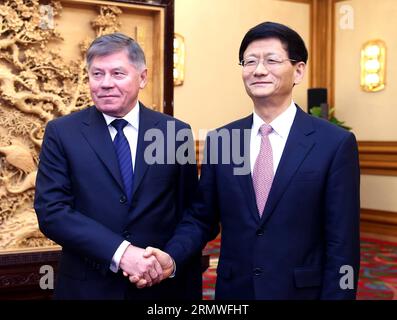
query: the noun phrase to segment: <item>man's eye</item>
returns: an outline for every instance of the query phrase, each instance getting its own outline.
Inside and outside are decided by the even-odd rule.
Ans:
[[[122,72],[114,72],[113,76],[114,75],[116,77],[122,77],[126,75]]]
[[[253,59],[248,59],[250,60],[245,60],[245,65],[248,66],[253,66],[257,64],[257,60]]]
[[[281,62],[275,59],[270,59],[272,58],[266,60],[267,62],[267,64],[277,64]]]

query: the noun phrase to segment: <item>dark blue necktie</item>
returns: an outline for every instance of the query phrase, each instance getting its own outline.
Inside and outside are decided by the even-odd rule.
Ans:
[[[134,176],[130,146],[126,137],[124,134],[123,129],[128,123],[125,119],[116,119],[111,122],[111,125],[118,131],[113,141],[117,156],[119,164],[120,171],[123,180],[125,192],[129,203],[131,203],[133,186],[133,180]]]

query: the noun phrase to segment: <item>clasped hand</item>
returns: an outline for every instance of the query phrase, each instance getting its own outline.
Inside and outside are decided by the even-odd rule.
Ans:
[[[123,275],[129,278],[130,282],[136,285],[137,288],[149,287],[162,281],[163,280],[168,278],[174,271],[174,264],[172,258],[166,253],[157,248],[147,247],[146,250],[132,245],[129,245],[123,255],[120,262],[120,267],[123,271]]]

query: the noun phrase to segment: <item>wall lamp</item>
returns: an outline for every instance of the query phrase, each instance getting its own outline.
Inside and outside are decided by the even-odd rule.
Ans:
[[[386,47],[385,43],[381,40],[372,40],[367,42],[362,46],[361,53],[361,79],[360,83],[363,90],[369,92],[376,92],[385,89],[386,63]]]
[[[183,84],[184,80],[184,75],[185,53],[185,47],[184,40],[183,36],[180,35],[176,33],[174,34],[173,49],[173,76],[174,86],[178,86]]]

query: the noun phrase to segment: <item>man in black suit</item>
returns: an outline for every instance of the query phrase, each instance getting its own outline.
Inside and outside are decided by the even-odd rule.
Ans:
[[[217,269],[216,299],[354,299],[356,295],[360,260],[359,227],[359,180],[360,176],[357,144],[353,134],[326,121],[306,114],[292,100],[293,87],[302,81],[308,54],[303,40],[295,31],[284,25],[266,21],[250,29],[242,40],[239,52],[239,61],[242,67],[242,76],[246,91],[253,103],[253,113],[246,117],[226,125],[209,134],[205,148],[206,154],[202,168],[197,196],[165,249],[170,256],[155,249],[148,249],[146,256],[155,255],[163,265],[171,265],[171,257],[176,261],[177,272],[192,254],[200,251],[216,234],[221,223],[221,245],[219,263]],[[130,278],[140,286],[145,286],[145,279]],[[240,162],[240,152],[244,152],[246,161]]]
[[[143,247],[152,246],[163,248],[174,233],[177,226],[197,184],[197,169],[195,163],[165,163],[151,159],[149,154],[145,153],[156,133],[160,133],[166,139],[160,140],[159,150],[166,150],[162,155],[165,160],[174,158],[179,146],[186,143],[194,150],[190,127],[184,123],[164,114],[150,110],[137,100],[139,92],[147,84],[147,71],[144,53],[134,40],[120,33],[101,36],[93,41],[87,53],[87,61],[90,91],[95,105],[81,111],[50,121],[47,125],[41,153],[36,185],[35,206],[40,228],[43,233],[63,247],[54,296],[59,299],[201,299],[200,253],[189,259],[189,270],[177,279],[170,279],[150,288],[139,290],[128,281],[123,274],[140,276],[147,280],[148,285],[159,282],[164,275],[169,275],[165,266],[161,267],[155,258],[142,258]],[[183,132],[185,140],[175,139],[179,132]]]

